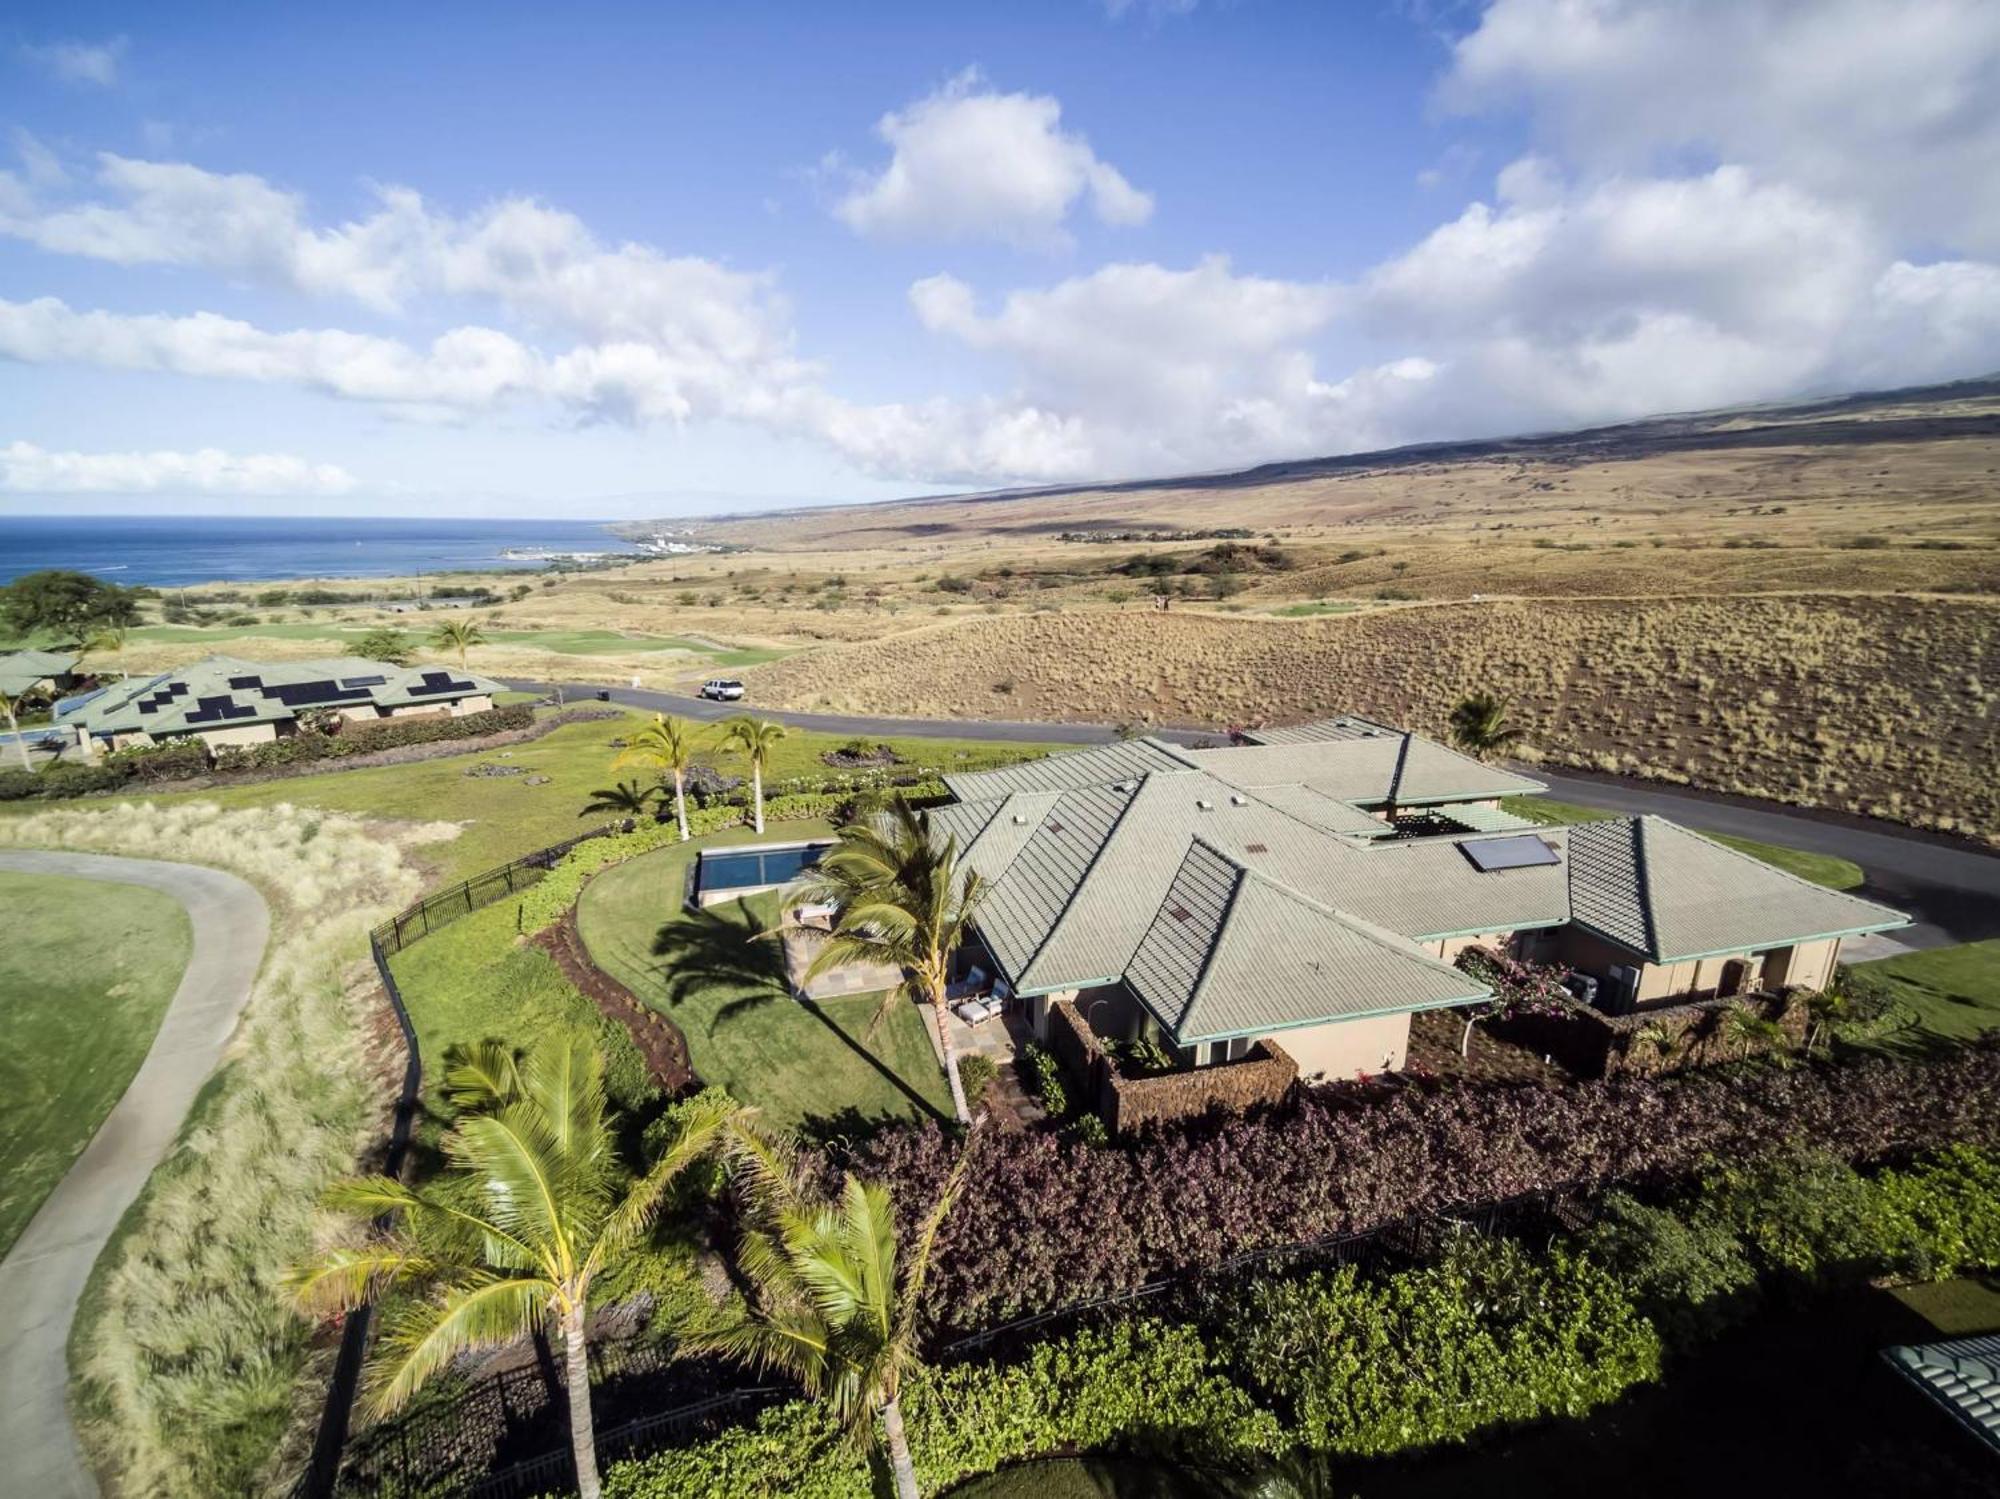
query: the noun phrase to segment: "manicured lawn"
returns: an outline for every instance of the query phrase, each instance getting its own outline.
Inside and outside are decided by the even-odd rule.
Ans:
[[[621,1027],[603,1018],[592,1003],[570,985],[552,959],[539,949],[515,941],[516,903],[502,900],[440,930],[391,957],[390,966],[416,1031],[424,1067],[425,1101],[434,1123],[449,1112],[439,1090],[448,1049],[494,1037],[524,1047],[552,1031],[579,1029],[594,1036],[606,1056],[611,1093],[625,1107],[638,1102],[649,1086],[641,1059]]]
[[[192,932],[184,909],[166,894],[126,885],[0,872],[0,910],[6,911],[8,939],[0,945],[0,1017],[5,1021],[6,1045],[0,1048],[0,1253],[6,1252],[91,1138],[142,1062],[188,961]]]
[[[541,739],[515,746],[384,767],[341,771],[190,792],[150,793],[141,800],[182,794],[236,808],[287,803],[386,819],[457,822],[464,830],[452,841],[430,845],[422,852],[437,868],[437,885],[450,883],[568,838],[611,819],[601,815],[579,816],[594,789],[645,775],[635,768],[612,771],[613,740],[628,734],[651,715],[629,714],[617,718],[567,725]],[[794,732],[776,747],[767,776],[767,786],[793,776],[833,774],[818,757],[846,742],[845,736]],[[960,758],[1001,753],[1026,758],[1042,747],[947,740],[904,739],[890,742],[912,762],[948,767]],[[728,775],[747,775],[739,757],[711,753],[704,757]],[[481,766],[519,770],[521,774],[483,775],[469,773]],[[717,731],[703,727],[697,742],[712,746]],[[33,811],[38,803],[15,803],[0,811]]]
[[[1811,882],[1836,890],[1855,889],[1865,882],[1865,873],[1858,865],[1844,859],[1727,835],[1704,833],[1706,837]],[[1569,825],[1600,820],[1619,815],[1599,809],[1532,796],[1503,798],[1503,810],[1548,825]]]
[[[578,910],[579,928],[594,961],[680,1025],[697,1074],[778,1122],[828,1128],[949,1111],[949,1095],[917,1007],[900,1003],[871,1031],[879,999],[863,995],[807,1006],[789,998],[779,944],[759,936],[777,920],[777,897],[770,893],[689,914],[682,904],[693,846],[653,852],[601,873],[587,885]],[[792,841],[831,833],[823,823],[775,824],[765,841]],[[701,847],[755,840],[747,829],[702,840]]]
[[[1857,971],[1887,983],[1898,1003],[1914,1014],[1914,1025],[1879,1036],[1866,1045],[1885,1050],[1901,1050],[1938,1041],[1963,1042],[2000,1025],[2000,938],[1915,953],[1856,965]]]

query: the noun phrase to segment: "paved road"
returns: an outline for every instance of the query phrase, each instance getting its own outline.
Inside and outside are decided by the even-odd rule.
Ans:
[[[1532,770],[1556,798],[1626,814],[1657,813],[1688,826],[1845,858],[1861,866],[1869,878],[1858,893],[1912,914],[1914,926],[1857,949],[1874,955],[1901,947],[1933,947],[2000,936],[2000,857],[1964,843],[1883,823],[1738,798],[1723,798],[1611,778],[1590,778]],[[607,690],[612,702],[711,722],[746,710],[805,729],[849,735],[973,738],[1029,743],[1094,744],[1114,740],[1117,729],[1101,725],[879,718],[842,714],[788,712],[749,704],[722,704],[670,693],[572,683],[561,687],[570,700],[588,700]],[[1214,730],[1166,730],[1161,736],[1183,742],[1221,738]],[[510,680],[508,687],[547,692],[551,684]]]
[[[146,886],[170,894],[188,910],[193,928],[192,956],[150,1049],[129,1087],[0,1265],[0,1492],[46,1499],[94,1499],[99,1490],[81,1455],[67,1409],[66,1337],[89,1272],[113,1231],[171,1145],[200,1088],[222,1056],[261,964],[270,923],[264,899],[251,885],[218,870],[174,863],[55,852],[0,850],[0,869]]]

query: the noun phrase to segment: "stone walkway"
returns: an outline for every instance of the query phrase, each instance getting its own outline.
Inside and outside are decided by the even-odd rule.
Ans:
[[[269,931],[269,910],[257,889],[228,873],[199,866],[85,854],[0,850],[0,869],[144,886],[171,895],[187,909],[194,932],[190,958],[151,1047],[128,1088],[0,1265],[0,1453],[6,1456],[0,1491],[45,1499],[96,1499],[98,1487],[83,1459],[67,1408],[67,1337],[84,1285],[107,1240],[173,1143],[191,1104],[222,1057],[261,965]]]

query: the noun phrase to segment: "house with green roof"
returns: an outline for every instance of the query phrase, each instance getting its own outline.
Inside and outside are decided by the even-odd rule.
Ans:
[[[81,659],[76,652],[33,650],[0,651],[0,694],[12,700],[34,692],[46,692],[53,696],[70,690],[82,679],[77,670]]]
[[[215,747],[250,745],[294,734],[307,717],[324,713],[359,721],[415,715],[464,715],[492,708],[499,683],[429,664],[405,667],[359,658],[259,663],[218,655],[144,679],[121,681],[59,704],[53,722],[74,731],[80,742],[94,749],[120,749],[195,738]]]
[[[1843,937],[1906,925],[1904,914],[1854,896],[1823,889],[1659,818],[1615,818],[1569,827],[1542,827],[1501,810],[1500,797],[1539,793],[1541,783],[1408,732],[1346,716],[1254,735],[1232,746],[1195,750],[1147,737],[945,779],[955,801],[927,814],[933,838],[951,841],[988,885],[975,921],[983,956],[1043,1040],[1076,1025],[1107,1042],[1150,1040],[1193,1070],[1282,1057],[1306,1080],[1372,1075],[1404,1066],[1413,1014],[1486,1001],[1491,992],[1454,962],[1471,945],[1561,966],[1575,975],[1575,990],[1609,1013],[1758,993],[1819,989],[1830,979]]]

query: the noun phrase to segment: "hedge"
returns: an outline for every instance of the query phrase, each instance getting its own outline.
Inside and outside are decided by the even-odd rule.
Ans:
[[[1411,1085],[1361,1103],[1342,1088],[1299,1089],[1285,1105],[1248,1116],[1209,1119],[1100,1149],[1036,1133],[979,1132],[959,1203],[943,1230],[927,1293],[941,1325],[965,1331],[1131,1289],[1159,1276],[1211,1268],[1243,1252],[1375,1229],[1398,1220],[1540,1193],[1687,1178],[1708,1160],[1760,1157],[1787,1140],[1804,1140],[1850,1162],[1882,1161],[1959,1143],[1988,1148],[2000,1145],[2000,1047],[1988,1042],[1931,1059],[1879,1058],[1778,1068],[1761,1064],[1542,1087],[1467,1084],[1434,1091]],[[957,1149],[944,1129],[928,1124],[891,1127],[873,1136],[847,1165],[908,1201],[932,1201]]]
[[[211,765],[208,746],[193,738],[108,754],[94,763],[53,766],[39,773],[18,770],[0,773],[0,800],[53,799],[126,789],[134,785],[276,768],[367,754],[402,746],[474,738],[530,727],[535,720],[531,704],[514,704],[464,716],[426,715],[364,723],[348,721],[337,734],[301,733],[257,744],[218,748]]]
[[[1663,1348],[1658,1334],[1605,1268],[1566,1249],[1537,1257],[1513,1241],[1466,1238],[1455,1240],[1437,1264],[1379,1278],[1363,1278],[1352,1266],[1287,1281],[1265,1281],[1252,1287],[1229,1318],[1223,1351],[1232,1367],[1286,1417],[1285,1428],[1295,1441],[1316,1452],[1372,1456],[1465,1439],[1488,1427],[1584,1414],[1659,1376]]]
[[[918,1370],[905,1387],[905,1418],[920,1487],[928,1493],[1014,1461],[1069,1447],[1098,1451],[1134,1442],[1148,1452],[1185,1451],[1227,1456],[1275,1455],[1285,1444],[1278,1422],[1229,1376],[1194,1328],[1143,1318],[1038,1344],[1022,1362]],[[617,1499],[776,1499],[849,1499],[872,1492],[868,1457],[842,1442],[820,1405],[797,1400],[766,1411],[756,1422],[698,1444],[611,1466],[605,1491]]]
[[[541,881],[528,889],[520,904],[521,931],[531,935],[554,925],[577,900],[587,879],[603,868],[681,842],[677,821],[643,823],[630,832],[591,839],[568,851]],[[704,808],[690,808],[687,815],[690,837],[698,837],[743,823],[743,811],[730,805]]]

